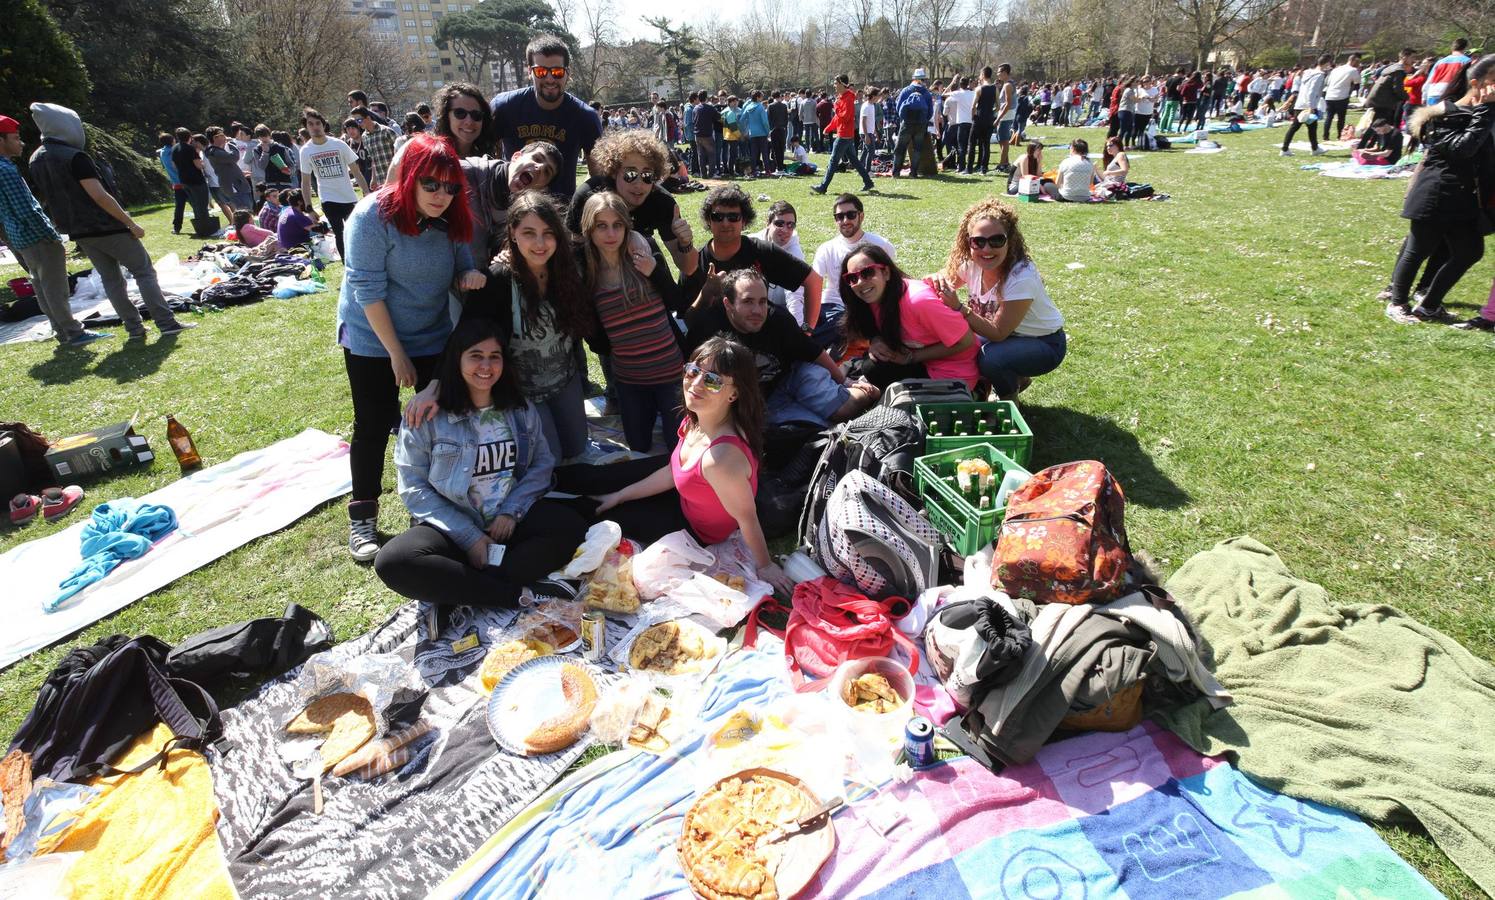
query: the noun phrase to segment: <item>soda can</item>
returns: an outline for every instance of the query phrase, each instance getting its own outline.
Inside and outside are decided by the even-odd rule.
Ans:
[[[606,622],[604,614],[601,610],[594,610],[585,611],[581,623],[581,635],[583,658],[591,662],[599,662],[605,653],[606,645]]]
[[[917,769],[933,765],[936,761],[934,751],[934,728],[929,720],[921,716],[915,716],[909,720],[905,729],[904,738],[905,755],[910,766]]]

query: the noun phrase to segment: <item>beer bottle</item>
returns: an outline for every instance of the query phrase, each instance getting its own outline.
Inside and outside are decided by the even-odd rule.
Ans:
[[[171,415],[167,415],[167,439],[184,474],[193,471],[202,467],[202,461],[189,432]]]

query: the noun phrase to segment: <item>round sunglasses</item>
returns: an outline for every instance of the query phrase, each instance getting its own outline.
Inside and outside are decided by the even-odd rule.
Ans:
[[[454,107],[448,110],[450,116],[454,119],[459,120],[472,119],[475,121],[481,121],[483,115],[481,110],[471,110],[461,107]]]
[[[621,177],[624,182],[631,184],[640,180],[647,185],[652,185],[655,181],[657,177],[655,173],[651,171],[641,171],[631,168],[621,171]]]

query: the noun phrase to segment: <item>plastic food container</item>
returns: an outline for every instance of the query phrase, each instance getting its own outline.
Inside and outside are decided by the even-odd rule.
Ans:
[[[914,683],[906,665],[886,657],[870,657],[843,663],[832,674],[828,690],[837,708],[843,712],[850,727],[854,733],[869,740],[886,742],[891,745],[901,745],[904,727],[913,714]],[[845,697],[847,688],[852,681],[868,672],[882,675],[903,701],[893,710],[883,713],[855,709],[846,703]]]

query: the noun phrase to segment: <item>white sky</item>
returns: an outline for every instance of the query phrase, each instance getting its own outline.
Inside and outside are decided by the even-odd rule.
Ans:
[[[620,35],[623,39],[657,39],[658,32],[643,21],[644,17],[655,18],[662,16],[669,18],[672,24],[678,24],[682,22],[695,23],[701,18],[697,12],[701,7],[690,8],[695,4],[678,0],[616,0],[616,6],[619,11],[615,21]],[[586,43],[585,34],[574,31],[581,42]]]

